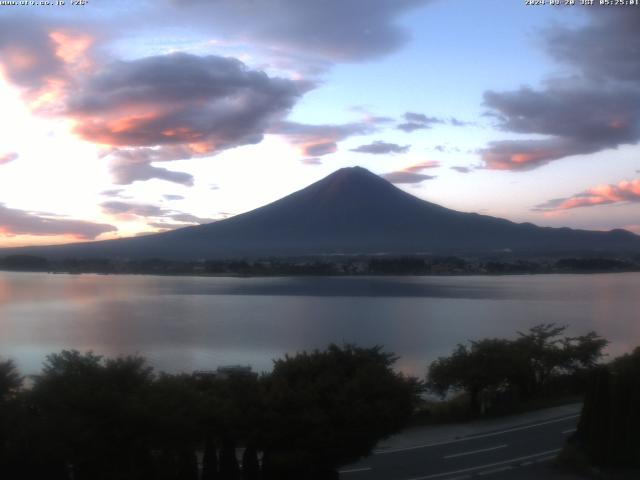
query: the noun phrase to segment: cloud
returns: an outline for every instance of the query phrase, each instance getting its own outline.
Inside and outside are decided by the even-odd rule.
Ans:
[[[473,169],[472,167],[460,166],[452,166],[451,169],[460,173],[465,173],[463,174],[470,173],[474,170]]]
[[[487,148],[480,150],[486,168],[496,170],[503,170],[524,171],[536,168],[555,160],[573,155],[591,153],[595,151],[590,145],[577,143],[570,140],[559,138],[554,138],[546,140],[510,140],[490,142]]]
[[[181,226],[210,223],[215,219],[200,217],[187,213],[160,207],[156,205],[139,203],[116,201],[108,201],[100,204],[104,213],[116,216],[123,220],[126,220],[135,217],[154,218],[157,223],[160,219],[163,223],[165,219],[171,222],[181,222]]]
[[[474,122],[469,122],[460,120],[454,117],[450,117],[448,121],[449,124],[453,126],[459,127],[463,127],[467,126],[474,125]]]
[[[485,104],[499,113],[500,128],[510,132],[549,135],[548,139],[534,140],[509,140],[493,142],[481,152],[487,168],[500,169],[527,170],[567,156],[592,153],[626,144],[636,144],[640,139],[640,90],[634,87],[621,87],[615,90],[607,90],[597,86],[585,87],[567,90],[563,88],[536,91],[526,88],[513,92],[503,93],[485,92]]]
[[[88,58],[92,38],[85,34],[63,29],[55,30],[23,17],[29,37],[20,43],[23,33],[10,22],[0,18],[0,42],[0,68],[11,82],[19,86],[33,110],[73,120],[75,133],[91,142],[119,148],[110,154],[110,168],[116,183],[123,185],[155,178],[186,185],[193,185],[193,176],[156,166],[151,163],[213,155],[227,149],[261,142],[265,131],[273,124],[283,119],[301,96],[313,86],[310,82],[272,77],[261,71],[252,69],[237,59],[212,55],[202,56],[180,53],[153,56],[127,61],[108,61],[101,55],[98,61]],[[325,154],[332,149],[331,145],[309,147],[319,149]]]
[[[180,145],[195,155],[214,154],[228,148],[261,142],[264,132],[272,122],[286,115],[308,86],[290,80],[269,77],[263,72],[249,69],[239,60],[210,55],[201,57],[184,53],[173,53],[168,55],[154,56],[131,61],[118,61],[109,63],[98,73],[85,79],[68,102],[67,113],[78,120],[76,133],[92,142],[116,146],[152,147],[162,145]]]
[[[153,166],[145,163],[137,163],[115,162],[109,167],[114,178],[114,183],[120,185],[125,185],[130,184],[136,181],[144,181],[152,179],[158,179],[180,184],[187,186],[193,186],[194,180],[192,175],[182,172],[171,171],[167,169]]]
[[[6,164],[16,160],[19,156],[19,154],[15,152],[9,152],[4,154],[0,154],[0,165]]]
[[[409,149],[411,145],[406,145],[402,146],[397,144],[392,143],[388,143],[381,141],[375,141],[369,144],[360,146],[350,150],[354,152],[373,154],[389,154],[406,153]]]
[[[162,208],[154,205],[146,204],[136,204],[127,202],[115,201],[102,202],[101,206],[104,212],[111,215],[126,214],[132,214],[138,216],[163,216],[165,212]]]
[[[299,160],[305,165],[314,166],[322,164],[322,160],[320,158],[316,157],[309,157],[311,158],[306,158]]]
[[[166,194],[162,197],[166,200],[170,201],[179,200],[183,200],[185,197],[181,195],[170,194]]]
[[[107,155],[109,162],[109,169],[113,177],[113,182],[118,185],[127,185],[137,181],[144,181],[152,179],[159,179],[191,187],[194,183],[194,177],[187,173],[169,170],[165,168],[153,166],[152,162],[170,161],[185,158],[191,158],[191,153],[178,148],[134,148],[132,149],[116,149]]]
[[[396,184],[416,184],[426,180],[430,180],[436,178],[436,176],[428,175],[421,172],[427,169],[436,168],[440,166],[439,162],[435,161],[428,161],[413,165],[397,171],[389,172],[380,176],[390,182]]]
[[[434,124],[440,124],[444,123],[443,120],[435,117],[429,117],[424,114],[412,112],[406,112],[403,116],[405,122],[398,125],[397,124],[397,128],[404,131],[408,133],[421,129],[426,129],[430,128]]]
[[[21,94],[31,109],[40,113],[58,115],[63,109],[64,99],[68,91],[73,90],[76,79],[91,69],[90,51],[95,39],[92,36],[62,22],[58,22],[56,26],[43,23],[37,17],[11,14],[0,17],[0,72],[12,83],[20,88]]]
[[[120,198],[124,198],[121,194],[126,190],[122,189],[109,189],[101,192],[100,191],[100,195],[108,197]]]
[[[284,136],[289,142],[300,149],[302,154],[309,157],[320,157],[337,151],[337,143],[351,136],[368,134],[376,131],[376,127],[367,123],[331,124],[317,125],[305,124],[294,122],[284,121],[276,124],[267,132]]]
[[[629,181],[622,181],[616,184],[605,184],[594,187],[570,197],[553,199],[548,201],[533,208],[534,211],[551,212],[583,207],[626,202],[640,202],[640,179]]]
[[[549,50],[556,59],[575,70],[571,78],[552,79],[546,89],[538,90],[524,87],[510,92],[487,91],[484,96],[485,104],[497,119],[499,128],[513,133],[545,135],[544,139],[507,140],[490,143],[481,153],[487,169],[529,170],[568,156],[589,154],[640,141],[640,58],[637,53],[640,43],[640,17],[615,9],[589,8],[591,22],[586,26],[574,29],[556,26],[545,30],[545,34],[553,48]],[[600,38],[607,38],[607,42],[599,42]]]
[[[296,54],[301,53],[309,57],[333,62],[360,61],[379,57],[394,52],[408,40],[408,32],[398,24],[399,17],[418,7],[428,4],[431,0],[324,0],[320,2],[305,0],[276,0],[267,2],[250,0],[164,0],[163,7],[170,5],[172,9],[155,6],[153,15],[165,24],[177,26],[189,25],[191,29],[268,47],[277,51]]]
[[[549,54],[561,62],[575,67],[581,72],[596,81],[609,80],[636,82],[640,79],[640,57],[638,53],[640,46],[640,16],[635,12],[631,13],[624,9],[613,9],[605,7],[597,8],[586,9],[591,17],[590,24],[574,29],[559,25],[547,29],[545,33],[548,39],[547,48]],[[580,49],[574,46],[580,44]],[[602,43],[603,38],[608,40]]]
[[[111,225],[91,222],[79,220],[51,217],[40,215],[34,212],[10,208],[0,203],[0,234],[13,236],[14,235],[31,235],[38,236],[61,235],[69,235],[80,240],[91,240],[103,233],[117,230],[117,228]]]

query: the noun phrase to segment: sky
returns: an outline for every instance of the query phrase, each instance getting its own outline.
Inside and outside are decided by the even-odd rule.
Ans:
[[[91,0],[82,5],[52,0],[48,2],[0,2],[0,247],[98,240],[140,235],[215,221],[253,209],[296,191],[340,168],[359,165],[377,173],[409,193],[450,208],[543,225],[602,230],[621,228],[640,232],[640,6],[527,5],[519,0]]]

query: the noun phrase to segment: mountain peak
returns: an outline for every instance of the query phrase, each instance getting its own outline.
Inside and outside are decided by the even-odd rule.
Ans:
[[[526,254],[569,252],[640,252],[640,238],[626,231],[594,232],[566,229],[540,228],[530,224],[516,224],[503,219],[454,211],[411,195],[364,168],[356,166],[340,169],[307,187],[260,208],[214,223],[190,227],[143,237],[70,245],[25,248],[10,252],[62,258],[150,258],[183,259],[336,254],[380,254],[408,255],[419,253],[442,254],[491,254],[506,250]]]
[[[335,171],[314,184],[310,187],[316,186],[319,188],[327,189],[334,192],[342,190],[353,189],[366,189],[366,190],[383,188],[388,189],[391,187],[395,189],[390,183],[379,176],[364,168],[359,166],[347,167]]]

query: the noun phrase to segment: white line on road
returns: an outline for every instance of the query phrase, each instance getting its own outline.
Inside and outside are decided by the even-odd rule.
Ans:
[[[572,428],[572,429],[565,430],[560,433],[564,434],[567,434],[575,432],[577,430],[576,428]]]
[[[408,447],[383,450],[377,450],[372,453],[375,455],[386,454],[412,450],[431,447],[456,443],[494,436],[500,435],[506,433],[534,428],[540,426],[561,422],[579,417],[581,415],[579,414],[578,414],[538,423],[537,424],[529,425],[507,429],[501,431],[484,434],[476,435],[440,442],[417,445]]]
[[[513,466],[509,465],[506,466],[498,467],[489,470],[485,470],[478,473],[479,476],[489,475],[506,471],[513,469]]]
[[[454,471],[446,472],[424,476],[411,478],[406,480],[425,480],[443,477],[474,471],[481,470],[522,461],[532,458],[551,455],[558,452],[562,449],[555,449],[534,454],[515,458],[503,461],[468,468]]]
[[[341,470],[338,472],[341,474],[345,474],[361,472],[373,470],[372,469],[371,467],[363,467],[361,468],[357,468]]]
[[[497,446],[481,449],[453,454],[445,456],[442,458],[447,459],[454,458],[469,455],[491,451],[503,448],[505,448],[509,445],[506,444],[505,444]]]

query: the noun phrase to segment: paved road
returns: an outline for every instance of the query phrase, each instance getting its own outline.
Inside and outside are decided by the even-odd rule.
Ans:
[[[497,478],[510,478],[503,473],[519,468],[525,468],[549,461],[555,457],[565,443],[566,439],[575,429],[579,416],[578,412],[544,418],[537,418],[535,422],[512,424],[496,430],[490,430],[462,437],[445,439],[381,449],[362,461],[344,468],[341,472],[340,478],[344,480],[459,480],[479,475],[486,479]],[[513,478],[519,478],[514,472]]]

